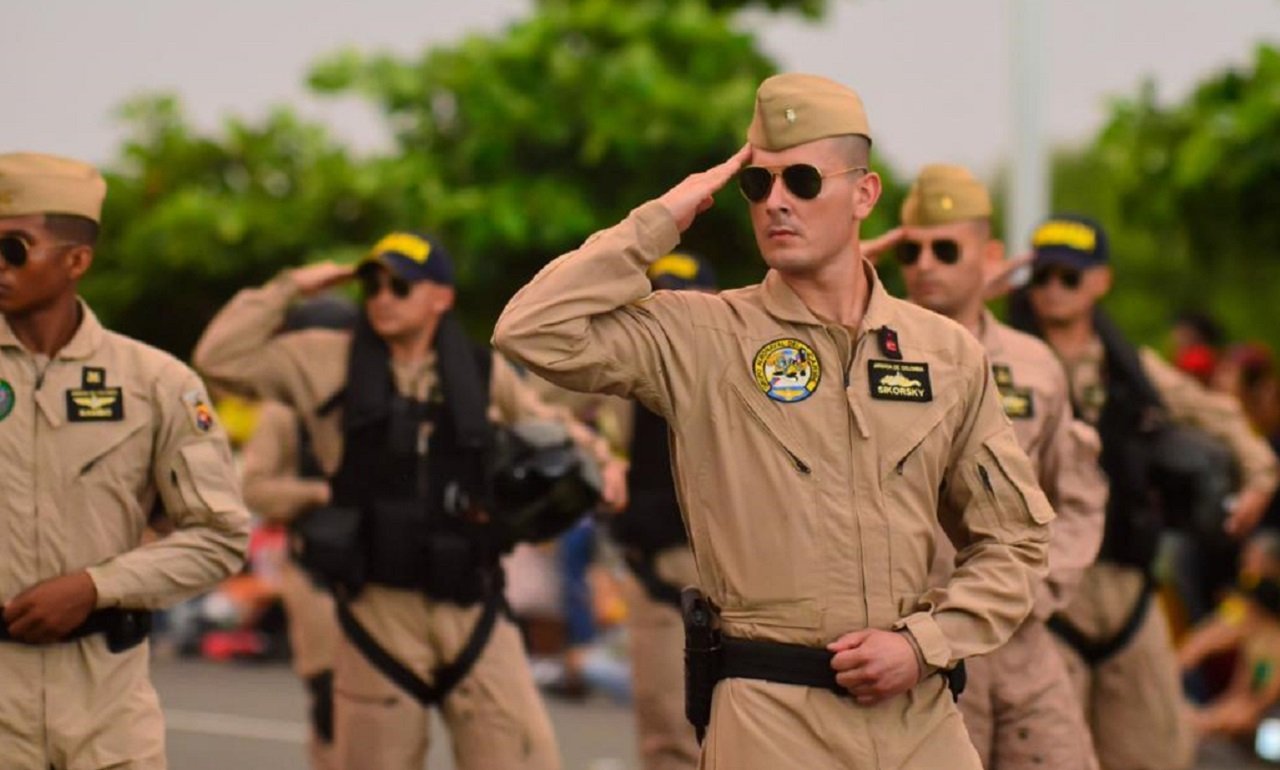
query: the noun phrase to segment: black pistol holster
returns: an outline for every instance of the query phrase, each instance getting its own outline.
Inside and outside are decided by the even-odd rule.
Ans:
[[[687,720],[694,726],[698,742],[702,743],[710,718],[713,690],[720,677],[720,635],[715,626],[715,615],[710,604],[697,588],[690,587],[683,590],[680,595],[681,609],[685,632],[685,707]]]

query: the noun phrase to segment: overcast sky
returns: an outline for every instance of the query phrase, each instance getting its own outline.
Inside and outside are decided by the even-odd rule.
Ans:
[[[223,113],[258,116],[270,105],[286,101],[325,121],[360,148],[374,149],[386,141],[376,117],[358,103],[315,99],[306,95],[301,79],[310,61],[345,45],[414,54],[427,45],[450,43],[468,32],[494,31],[529,11],[528,0],[362,0],[202,0],[29,0],[6,4],[4,45],[0,47],[0,102],[8,107],[0,127],[0,150],[45,150],[101,162],[110,159],[121,136],[111,109],[134,93],[149,90],[177,91],[200,126],[211,127]],[[785,68],[823,73],[859,89],[866,103],[879,149],[906,175],[933,161],[965,162],[990,179],[1009,144],[1009,0],[832,0],[833,12],[818,24],[754,13],[744,19]],[[1180,98],[1199,79],[1222,67],[1247,63],[1259,41],[1280,41],[1280,0],[1045,0],[1049,9],[1043,47],[1047,72],[1046,127],[1053,142],[1081,141],[1101,125],[1109,96],[1132,94],[1145,76],[1154,77],[1164,98]]]

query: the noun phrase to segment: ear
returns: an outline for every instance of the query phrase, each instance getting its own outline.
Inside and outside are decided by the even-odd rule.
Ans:
[[[876,172],[868,172],[859,179],[854,189],[854,218],[859,221],[864,221],[869,217],[882,193],[882,180]]]
[[[64,253],[63,262],[69,277],[72,281],[79,281],[91,266],[94,256],[94,250],[92,246],[84,245],[76,245]]]
[[[1111,290],[1113,282],[1113,275],[1112,268],[1108,265],[1102,265],[1090,271],[1093,275],[1093,285],[1095,297],[1100,298],[1104,296]]]
[[[456,290],[452,287],[441,287],[437,293],[435,299],[435,309],[438,314],[443,314],[449,311],[454,307],[456,299]]]
[[[984,265],[991,266],[1000,266],[1004,264],[1005,250],[1003,242],[998,239],[992,238],[988,238],[983,247],[983,259]]]

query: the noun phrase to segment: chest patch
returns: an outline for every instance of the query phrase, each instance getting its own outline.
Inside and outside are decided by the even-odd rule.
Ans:
[[[7,418],[14,408],[16,397],[13,389],[10,383],[6,380],[0,379],[0,422]]]
[[[121,421],[124,417],[124,407],[121,387],[101,387],[90,389],[71,389],[66,392],[67,414],[68,422],[92,422]]]
[[[821,364],[816,354],[810,346],[796,339],[787,338],[773,341],[762,347],[755,357],[753,364],[753,375],[760,390],[773,400],[785,403],[792,403],[805,400],[815,392],[821,379]]]
[[[1030,388],[1009,387],[1000,387],[1000,395],[1006,415],[1012,419],[1031,419],[1034,415],[1034,397]]]
[[[870,394],[873,399],[902,401],[923,403],[932,401],[932,391],[928,363],[923,363],[873,360],[868,360],[868,367]]]

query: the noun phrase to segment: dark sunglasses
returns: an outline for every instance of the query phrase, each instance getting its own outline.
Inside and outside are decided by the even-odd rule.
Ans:
[[[957,241],[950,239],[939,239],[930,242],[930,247],[935,259],[940,263],[946,265],[954,265],[959,261],[961,253],[960,247]],[[923,252],[925,242],[905,240],[899,244],[896,250],[896,257],[901,266],[912,266],[918,262]]]
[[[1082,273],[1079,269],[1047,265],[1034,268],[1031,277],[1031,284],[1036,287],[1046,286],[1055,276],[1064,288],[1071,290],[1079,289],[1082,279]]]
[[[815,167],[808,164],[793,164],[778,170],[761,166],[747,166],[740,171],[738,177],[739,187],[744,197],[753,203],[763,201],[768,197],[776,178],[780,176],[785,186],[792,194],[801,199],[812,200],[820,194],[824,178],[852,172],[867,172],[868,168],[859,166],[842,169],[824,174]]]
[[[0,257],[13,268],[21,268],[27,261],[31,246],[24,240],[14,235],[0,236]]]
[[[389,288],[393,296],[400,299],[407,297],[411,290],[411,285],[401,277],[388,273],[384,270],[371,270],[360,273],[359,277],[363,296],[365,300],[372,299],[380,294],[384,288]]]

